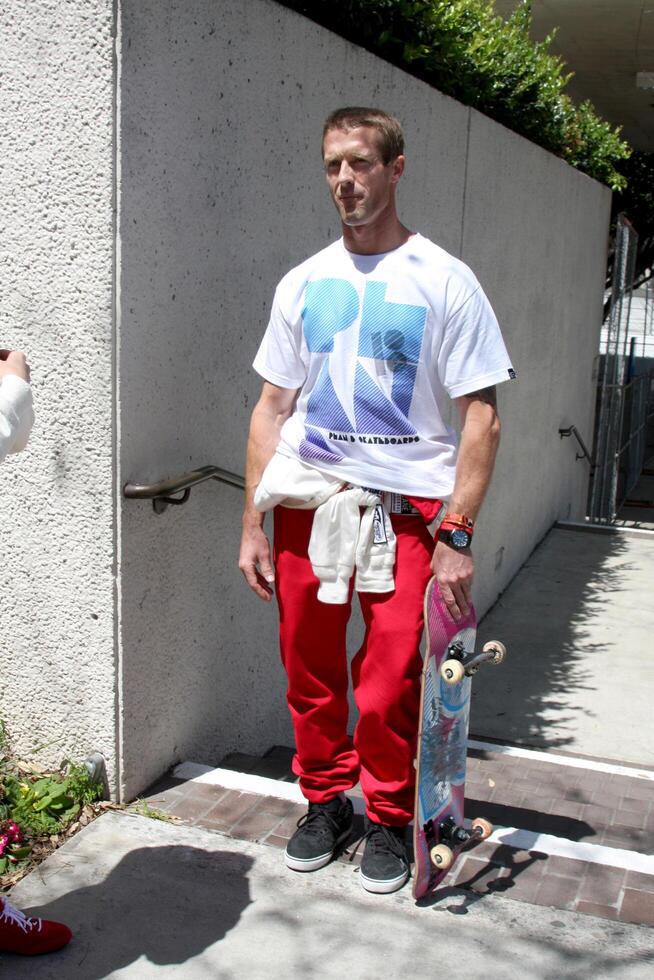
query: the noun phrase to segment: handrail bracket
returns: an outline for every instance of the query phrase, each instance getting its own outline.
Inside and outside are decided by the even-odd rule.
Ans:
[[[152,501],[153,509],[156,514],[161,514],[166,510],[169,505],[181,506],[190,498],[190,488],[186,487],[180,497],[162,496],[154,497]]]
[[[578,461],[579,460],[586,459],[593,470],[594,464],[590,454],[582,438],[575,425],[569,425],[571,426],[558,428],[559,434],[561,439],[567,437],[574,436],[582,451],[581,454],[577,451],[574,458]]]

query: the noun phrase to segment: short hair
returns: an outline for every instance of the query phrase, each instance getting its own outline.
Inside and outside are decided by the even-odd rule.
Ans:
[[[332,112],[327,118],[323,127],[322,142],[323,147],[325,137],[329,131],[334,129],[341,130],[346,132],[357,127],[367,126],[375,129],[380,137],[379,146],[383,162],[386,165],[404,152],[404,137],[401,124],[396,117],[379,109],[364,107],[343,107]]]

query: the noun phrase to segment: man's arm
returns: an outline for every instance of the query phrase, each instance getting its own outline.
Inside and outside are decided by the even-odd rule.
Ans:
[[[500,438],[500,422],[498,418],[495,387],[491,387],[459,397],[456,401],[461,420],[461,438],[457,460],[455,484],[448,508],[451,512],[464,514],[474,521],[480,509],[490,482]],[[432,569],[437,576],[444,600],[453,618],[457,620],[468,613],[471,602],[471,587],[474,571],[474,562],[470,548],[460,552],[437,540],[432,561]]]
[[[243,517],[243,527],[239,563],[239,567],[252,590],[263,600],[270,601],[272,597],[271,584],[274,580],[274,570],[272,565],[269,542],[263,530],[264,515],[257,511],[253,502],[254,493],[264,470],[274,453],[278,443],[282,426],[292,412],[297,393],[296,389],[281,388],[265,381],[260,398],[252,413],[247,449],[245,484],[246,501]]]

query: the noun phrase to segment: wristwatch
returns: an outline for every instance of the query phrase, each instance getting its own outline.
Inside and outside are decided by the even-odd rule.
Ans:
[[[455,528],[441,528],[438,535],[438,540],[442,541],[455,549],[459,551],[463,550],[469,547],[472,540],[472,535],[463,528],[457,527]]]

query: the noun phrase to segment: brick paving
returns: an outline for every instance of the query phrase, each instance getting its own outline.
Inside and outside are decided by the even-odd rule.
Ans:
[[[654,854],[654,782],[629,776],[608,774],[480,750],[470,750],[466,783],[466,817],[484,816],[497,825],[648,854]],[[495,892],[513,900],[565,909],[613,920],[654,926],[654,876],[536,852],[521,851],[504,844],[480,842],[462,854],[436,894],[420,902],[433,904],[452,896],[452,888],[463,889],[472,902]],[[167,777],[148,792],[148,803],[189,823],[235,837],[283,849],[306,809],[302,804]],[[234,753],[222,761],[221,767],[287,781],[295,781],[289,766],[293,750],[276,746],[262,758]],[[363,834],[362,818],[356,818],[355,831]],[[356,853],[352,863],[357,865],[361,856]],[[348,853],[338,860],[349,861]]]

